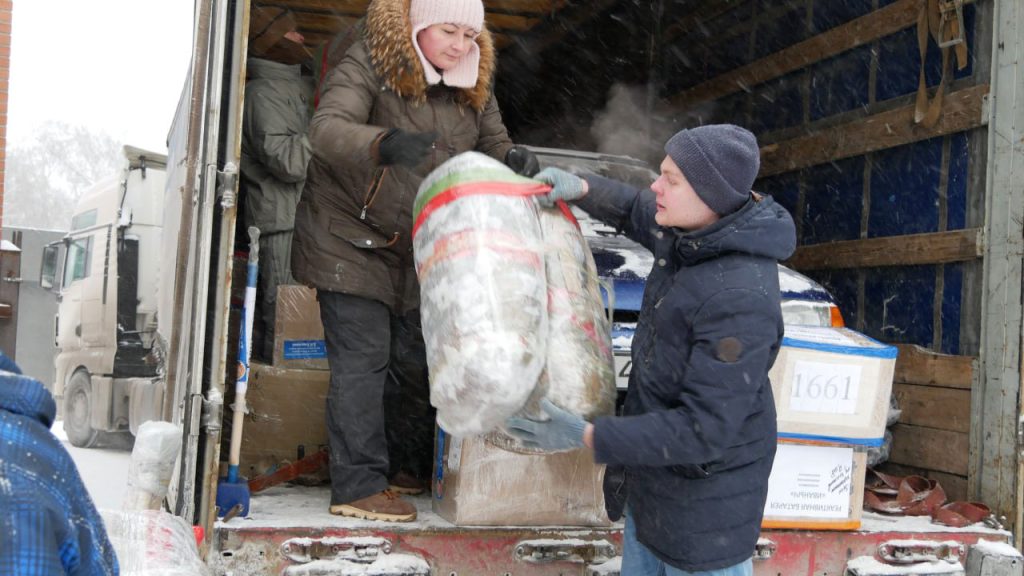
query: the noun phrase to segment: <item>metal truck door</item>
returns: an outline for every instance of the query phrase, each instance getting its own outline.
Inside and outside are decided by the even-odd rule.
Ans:
[[[197,0],[191,68],[169,136],[167,174],[163,227],[162,284],[166,289],[158,304],[158,332],[166,347],[166,385],[164,419],[180,425],[183,432],[182,454],[168,496],[172,511],[192,523],[212,526],[209,492],[215,490],[227,341],[227,327],[234,227],[234,179],[240,148],[241,84],[244,72],[245,16],[249,3],[232,0]]]

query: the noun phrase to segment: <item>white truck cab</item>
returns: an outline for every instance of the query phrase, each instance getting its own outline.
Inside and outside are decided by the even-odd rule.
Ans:
[[[151,356],[156,326],[157,290],[160,279],[159,259],[141,255],[156,253],[161,239],[162,209],[166,176],[166,156],[125,145],[122,173],[100,181],[85,191],[77,205],[68,234],[63,239],[44,248],[40,285],[56,292],[60,303],[53,328],[56,346],[54,394],[63,412],[64,428],[72,445],[86,447],[94,445],[103,433],[137,429],[143,421],[160,418],[164,386],[156,379],[158,364]]]

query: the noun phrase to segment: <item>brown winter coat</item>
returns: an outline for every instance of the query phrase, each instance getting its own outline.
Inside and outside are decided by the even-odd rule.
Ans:
[[[428,85],[412,42],[408,13],[409,0],[374,0],[369,6],[360,40],[353,44],[343,61],[330,72],[309,129],[314,154],[308,168],[306,184],[297,210],[292,253],[292,271],[297,280],[321,290],[341,292],[378,300],[400,313],[419,307],[419,287],[414,273],[411,234],[413,202],[422,179],[440,164],[463,151],[476,150],[501,160],[512,146],[491,89],[496,57],[491,35],[485,29],[477,38],[481,53],[477,85],[470,90]],[[401,166],[381,167],[376,160],[375,141],[390,127],[415,132],[435,131],[439,134],[432,152],[422,164],[412,169]]]

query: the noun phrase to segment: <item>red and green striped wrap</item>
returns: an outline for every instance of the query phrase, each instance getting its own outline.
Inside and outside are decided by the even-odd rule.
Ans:
[[[431,402],[437,409],[438,424],[448,433],[458,436],[476,435],[492,430],[522,409],[536,385],[544,368],[547,342],[547,292],[544,267],[544,247],[536,203],[530,196],[548,191],[547,186],[517,175],[498,161],[472,151],[453,158],[431,173],[421,185],[414,206],[413,246],[421,290],[421,314],[430,376]]]

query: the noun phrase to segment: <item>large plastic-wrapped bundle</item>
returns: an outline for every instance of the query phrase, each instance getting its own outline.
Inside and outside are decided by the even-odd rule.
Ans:
[[[616,391],[609,322],[604,309],[595,263],[577,222],[567,207],[563,204],[553,209],[542,209],[538,212],[545,248],[545,270],[548,295],[548,342],[545,369],[522,415],[534,419],[547,418],[539,409],[539,398],[547,397],[552,403],[590,421],[593,417],[613,414]],[[488,441],[505,449],[527,453],[534,452],[500,430],[488,435]]]
[[[498,161],[470,151],[453,158],[431,173],[420,186],[414,208],[413,246],[421,290],[421,314],[430,375],[431,403],[436,407],[438,424],[449,433],[458,436],[479,435],[494,429],[525,406],[544,368],[547,327],[547,294],[544,275],[544,250],[536,205],[530,196],[544,189],[540,183],[518,176]]]
[[[129,576],[203,576],[211,573],[200,557],[193,528],[181,518],[159,510],[125,511],[100,510],[110,540],[116,552],[121,574]]]
[[[128,479],[128,488],[123,501],[123,508],[127,510],[155,510],[160,508],[167,493],[176,460],[180,450],[182,436],[179,427],[171,423],[158,421],[148,421],[139,426],[131,457]]]

